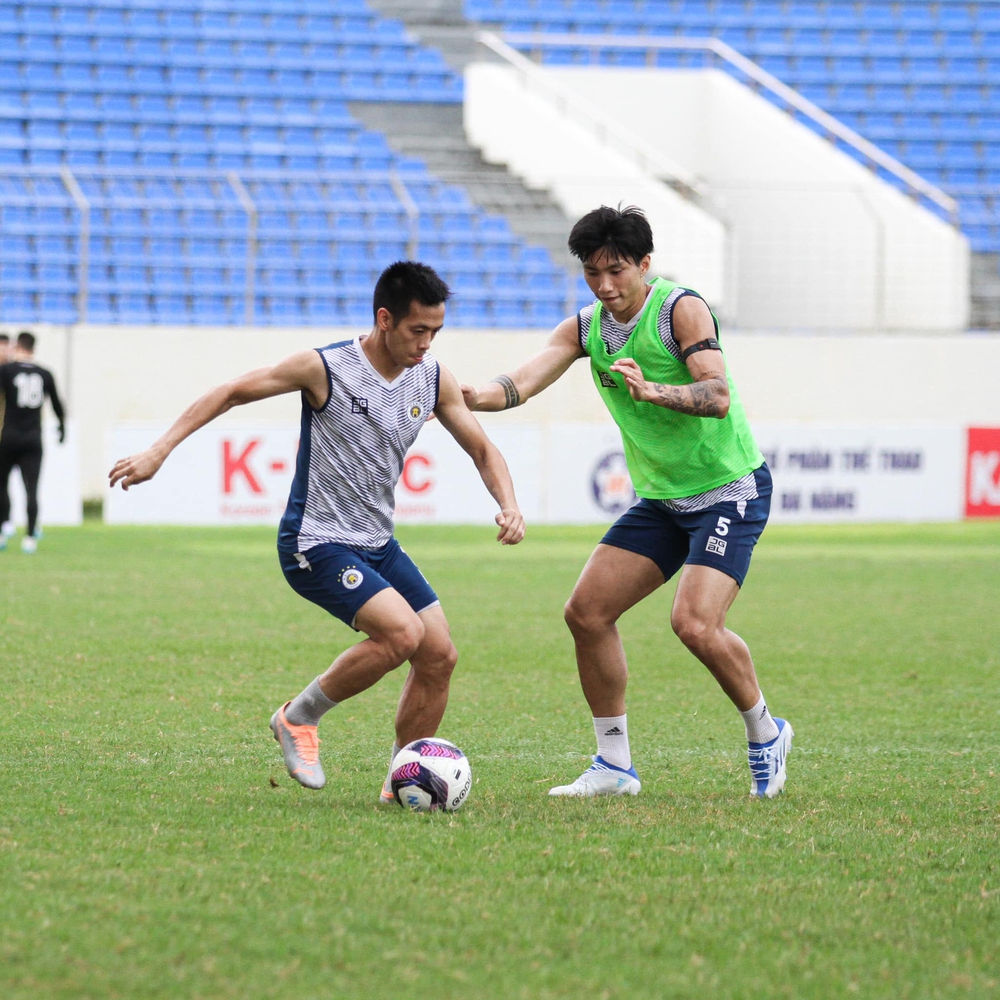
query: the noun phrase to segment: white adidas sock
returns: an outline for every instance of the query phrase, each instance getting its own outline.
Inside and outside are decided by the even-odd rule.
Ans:
[[[754,743],[767,743],[776,738],[779,733],[778,728],[767,708],[763,694],[762,693],[756,705],[747,711],[740,712],[745,724],[747,740]]]
[[[627,732],[627,716],[623,714],[617,717],[593,718],[593,722],[598,746],[598,755],[608,763],[626,770],[630,768],[632,763]]]

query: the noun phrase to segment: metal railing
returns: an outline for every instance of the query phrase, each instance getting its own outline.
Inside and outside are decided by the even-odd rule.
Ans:
[[[247,215],[247,254],[246,277],[244,292],[244,323],[252,326],[254,317],[258,213],[256,205],[251,196],[235,171],[228,171],[226,177]]]
[[[655,67],[657,54],[664,51],[685,51],[706,53],[731,67],[750,79],[758,87],[771,93],[782,102],[816,124],[828,138],[836,139],[855,150],[871,165],[879,167],[898,180],[912,196],[925,199],[943,211],[954,225],[958,224],[959,207],[955,199],[822,109],[722,40],[712,37],[665,37],[539,33],[507,33],[502,38],[493,32],[483,31],[476,36],[480,44],[530,78],[536,86],[545,87],[556,101],[565,101],[567,93],[572,98],[574,110],[580,105],[598,128],[607,128],[608,118],[591,110],[566,87],[553,80],[519,49],[526,49],[540,55],[544,49],[554,47],[599,51],[646,51],[648,65]],[[641,151],[635,146],[635,156]]]
[[[430,233],[422,223],[421,200],[410,187],[439,187],[462,178],[427,175],[411,178],[396,170],[326,172],[277,170],[245,172],[191,168],[118,167],[51,165],[5,167],[0,179],[0,236],[15,234],[37,238],[30,222],[19,224],[15,231],[3,225],[3,207],[53,207],[75,212],[76,220],[62,235],[77,238],[67,262],[75,266],[75,322],[86,323],[93,299],[91,275],[92,238],[115,237],[198,239],[234,239],[233,230],[156,232],[147,214],[156,210],[238,212],[245,218],[245,256],[241,236],[238,259],[183,258],[173,262],[144,259],[121,259],[121,265],[170,264],[187,269],[222,268],[243,272],[241,293],[243,322],[252,326],[257,319],[258,295],[256,280],[258,266],[282,267],[261,254],[266,240],[283,239],[340,243],[336,228],[292,234],[261,234],[261,216],[267,212],[352,212],[368,216],[381,211],[397,211],[400,217],[398,238],[388,236],[386,231],[369,230],[362,241],[404,243],[406,255],[415,260],[428,242],[439,243],[443,236],[437,227]],[[116,232],[113,222],[106,231],[95,224],[95,213],[118,209],[142,210],[141,237],[136,230]],[[385,201],[379,203],[334,195],[354,186],[385,189]],[[575,309],[575,277],[553,261],[554,270],[565,275],[565,290],[558,293],[569,311]],[[296,185],[307,185],[319,194],[311,203],[292,199],[291,192]],[[461,211],[440,203],[424,206],[424,215]],[[321,292],[296,286],[298,296],[338,295],[338,289]],[[195,296],[209,291],[186,284],[185,290],[171,289],[171,294]],[[267,184],[275,185],[289,196],[282,199],[266,192]],[[475,241],[465,230],[454,238]],[[223,293],[232,303],[237,296],[233,290]],[[511,244],[521,240],[510,232]]]

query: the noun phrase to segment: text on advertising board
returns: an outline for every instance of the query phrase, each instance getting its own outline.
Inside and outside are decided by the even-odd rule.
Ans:
[[[1000,428],[969,428],[968,436],[966,491],[966,517],[1000,517]]]

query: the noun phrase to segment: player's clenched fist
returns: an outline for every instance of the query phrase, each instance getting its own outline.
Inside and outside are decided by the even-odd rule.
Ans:
[[[470,411],[475,411],[477,408],[479,394],[477,389],[473,386],[465,384],[461,384],[460,386],[464,402]]]
[[[495,520],[500,529],[497,539],[501,544],[510,545],[516,544],[523,539],[525,532],[525,525],[523,516],[518,508],[506,508],[496,515]]]

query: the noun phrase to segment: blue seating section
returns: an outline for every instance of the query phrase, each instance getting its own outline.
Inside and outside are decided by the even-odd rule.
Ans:
[[[894,3],[877,0],[810,2],[801,0],[465,0],[465,16],[512,32],[549,32],[586,34],[718,37],[960,201],[962,225],[975,251],[1000,252],[1000,3],[945,0]],[[599,50],[596,61],[605,65],[706,65],[704,54],[663,51],[655,54],[608,45]],[[558,66],[593,62],[593,50],[564,45],[543,46],[543,61]]]
[[[565,314],[569,278],[544,249],[527,246],[511,234],[506,220],[472,205],[463,189],[436,181],[420,161],[394,156],[382,134],[365,130],[347,110],[346,100],[460,102],[461,82],[436,52],[419,47],[397,22],[381,19],[358,0],[64,0],[58,4],[0,2],[0,322],[75,322],[83,261],[87,259],[87,319],[93,322],[236,323],[370,323],[372,285],[381,267],[404,256],[415,233],[419,257],[438,266],[457,291],[449,321],[471,326],[552,324]],[[89,204],[89,240],[83,255],[81,197]]]
[[[511,233],[505,219],[483,213],[457,188],[439,183],[418,165],[399,175],[371,169],[328,174],[259,171],[232,180],[224,174],[191,170],[75,168],[73,174],[89,206],[87,319],[92,322],[179,323],[365,324],[371,321],[371,290],[382,266],[407,256],[410,221],[393,186],[401,177],[420,214],[416,255],[437,267],[456,291],[448,321],[469,326],[553,325],[566,313],[567,273],[553,265],[547,249],[526,246]],[[12,320],[75,321],[81,250],[81,213],[55,167],[14,168],[0,180],[0,316]],[[256,208],[255,232],[240,193]]]

